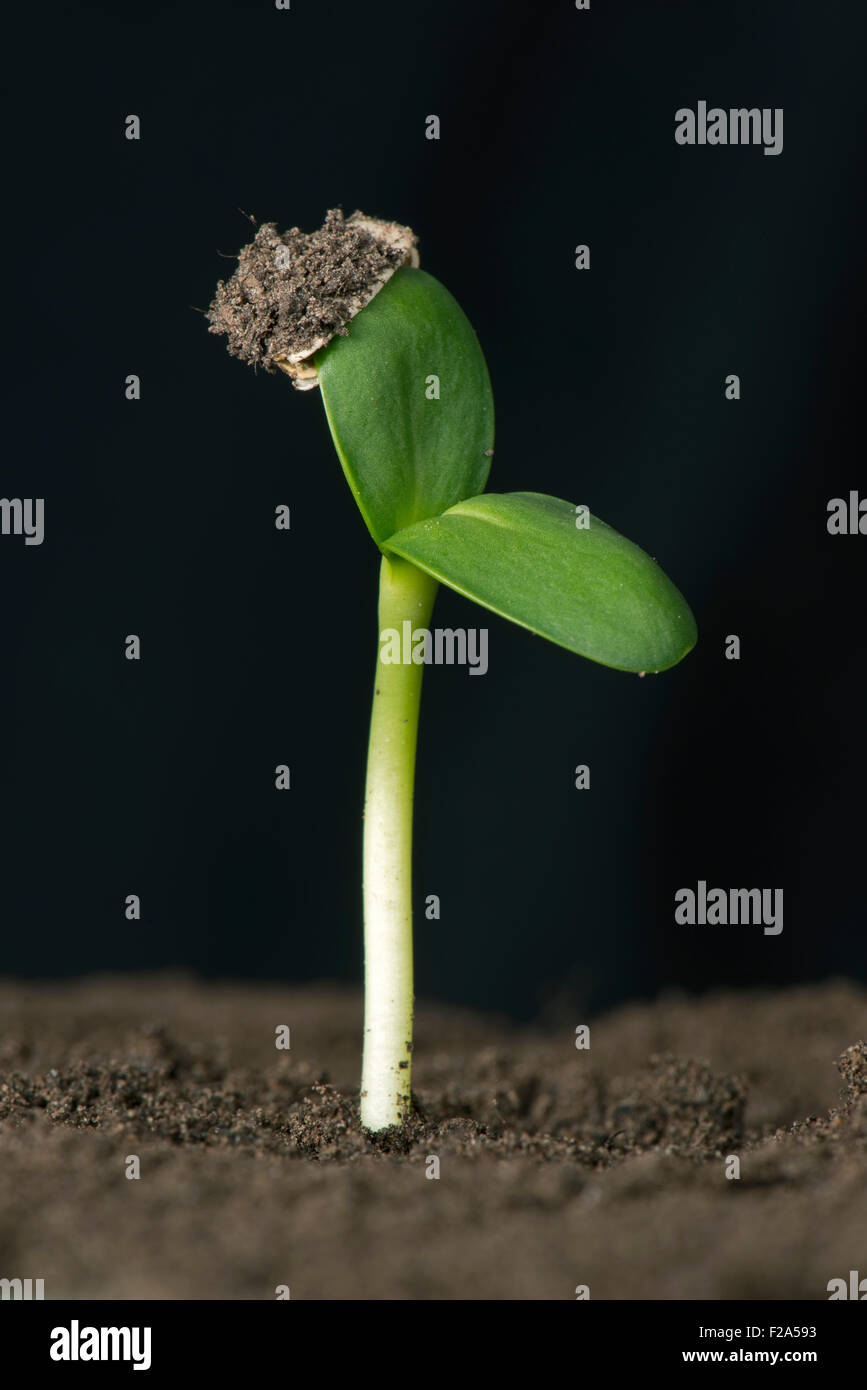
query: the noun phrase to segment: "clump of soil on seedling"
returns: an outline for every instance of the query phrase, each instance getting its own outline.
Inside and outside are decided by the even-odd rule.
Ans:
[[[323,226],[308,235],[295,226],[281,234],[273,221],[260,226],[252,242],[241,250],[237,269],[228,281],[220,282],[208,314],[211,332],[226,336],[229,354],[271,372],[278,368],[289,372],[335,336],[348,333],[347,325],[401,266],[418,263],[415,234],[407,227],[369,217],[357,210],[347,219],[339,208],[328,211]]]

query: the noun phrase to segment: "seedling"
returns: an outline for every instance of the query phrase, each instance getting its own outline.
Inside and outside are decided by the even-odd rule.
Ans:
[[[236,274],[220,285],[208,315],[212,332],[227,335],[229,352],[269,371],[284,370],[300,390],[320,388],[336,453],[370,535],[380,550],[379,631],[427,631],[439,583],[540,636],[606,666],[641,674],[665,670],[680,661],[696,643],[696,624],[684,599],[651,557],[580,506],[535,492],[485,493],[494,441],[493,401],[486,364],[474,332],[458,304],[440,283],[419,268],[415,234],[398,224],[332,210],[321,229],[309,235],[264,224],[240,254]],[[385,663],[381,647],[376,663],[364,806],[363,883],[365,959],[365,1013],[361,1100],[361,1123],[372,1132],[403,1122],[410,1110],[413,997],[411,878],[413,786],[423,664]]]

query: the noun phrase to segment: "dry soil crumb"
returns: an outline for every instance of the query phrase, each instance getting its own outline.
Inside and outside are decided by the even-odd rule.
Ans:
[[[417,263],[415,234],[407,227],[371,218],[357,211],[346,219],[339,208],[328,211],[323,227],[307,235],[295,226],[281,235],[274,222],[261,225],[252,241],[241,250],[237,269],[230,279],[219,284],[208,314],[211,333],[226,335],[229,353],[270,372],[280,367],[288,371],[339,334],[347,334],[347,324],[402,264]]]

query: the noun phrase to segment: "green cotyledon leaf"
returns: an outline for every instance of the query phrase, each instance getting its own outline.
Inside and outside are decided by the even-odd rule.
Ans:
[[[457,502],[481,492],[487,481],[493,444],[493,401],[486,364],[474,331],[457,302],[437,280],[420,269],[401,268],[348,325],[348,335],[336,337],[316,355],[316,367],[329,426],[346,478],[374,540],[381,545],[394,533],[447,510]]]
[[[382,549],[405,558],[446,585],[500,615],[576,653],[610,667],[633,672],[657,672],[677,664],[698,640],[695,620],[684,598],[652,558],[609,526],[591,515],[586,528],[577,525],[580,510],[566,501],[531,492],[477,495],[448,508],[442,515],[420,521],[391,535]]]

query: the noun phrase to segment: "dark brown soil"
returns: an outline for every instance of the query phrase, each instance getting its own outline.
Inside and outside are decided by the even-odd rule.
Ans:
[[[237,269],[228,281],[220,282],[208,314],[211,332],[225,336],[228,353],[273,372],[276,364],[308,353],[336,334],[347,334],[346,325],[395,269],[406,262],[406,246],[417,240],[409,229],[381,222],[381,235],[374,230],[376,224],[358,211],[346,219],[339,208],[330,210],[322,227],[306,235],[296,226],[281,234],[274,222],[260,225],[253,241],[241,250]],[[400,241],[390,240],[387,230],[406,234]]]
[[[46,1298],[274,1298],[277,1285],[290,1285],[292,1298],[573,1299],[577,1285],[589,1285],[591,1298],[826,1299],[828,1281],[867,1264],[867,992],[844,981],[773,994],[725,994],[624,1008],[592,1024],[590,1051],[576,1050],[573,1027],[545,1034],[459,1011],[423,1006],[418,1011],[414,1082],[420,1112],[405,1132],[372,1139],[359,1130],[356,1098],[361,1034],[360,998],[335,988],[288,989],[203,985],[181,977],[147,976],[40,985],[0,984],[0,1277],[45,1278]],[[275,1049],[275,1029],[290,1025],[291,1052]],[[124,1176],[130,1155],[141,1158],[141,1179]],[[730,1155],[740,1158],[740,1179],[725,1177]]]

